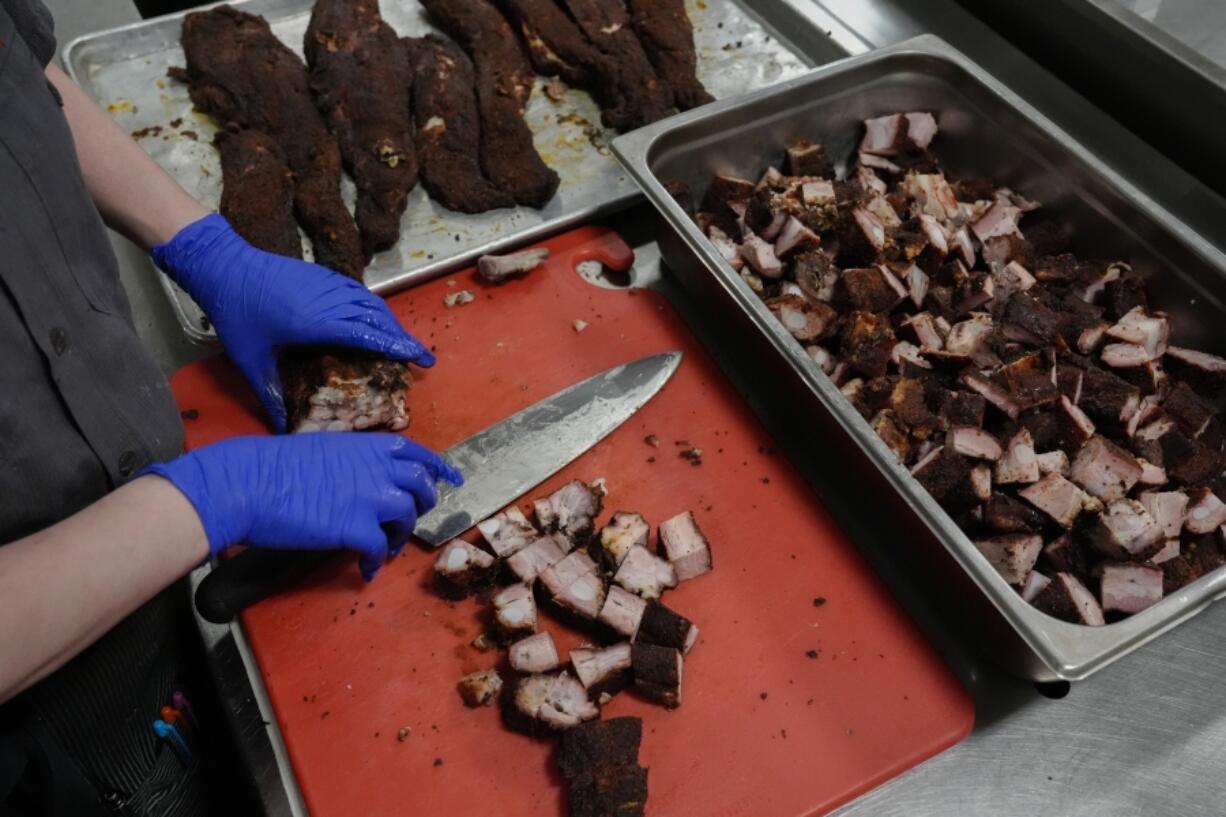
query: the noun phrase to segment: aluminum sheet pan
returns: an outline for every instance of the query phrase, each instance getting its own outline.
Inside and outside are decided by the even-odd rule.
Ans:
[[[923,36],[817,70],[805,77],[737,100],[723,101],[616,138],[613,149],[672,227],[659,237],[666,258],[689,289],[727,308],[729,332],[741,330],[745,343],[761,341],[763,369],[772,365],[801,384],[808,402],[817,406],[809,425],[823,421],[833,467],[864,466],[891,495],[892,504],[947,557],[954,579],[936,586],[965,606],[963,618],[976,618],[978,607],[992,612],[1003,653],[996,655],[1012,670],[1037,680],[1081,679],[1140,646],[1226,595],[1226,569],[1218,569],[1138,614],[1103,627],[1083,627],[1052,618],[1031,607],[1005,583],[954,522],[911,475],[663,189],[662,179],[679,178],[701,191],[716,171],[756,178],[792,139],[803,135],[826,144],[835,159],[849,160],[858,142],[861,120],[900,110],[931,110],[937,114],[942,130],[933,148],[954,175],[987,175],[1041,202],[1069,225],[1074,251],[1086,257],[1124,258],[1151,280],[1151,302],[1171,314],[1177,343],[1222,354],[1226,351],[1226,257],[961,53],[936,37]],[[836,450],[849,451],[851,459],[838,463]]]
[[[366,283],[377,292],[388,293],[465,266],[479,255],[515,245],[630,203],[639,191],[607,149],[612,133],[601,129],[599,109],[587,93],[573,89],[558,103],[543,94],[544,81],[539,79],[526,113],[542,158],[562,176],[558,194],[542,211],[519,207],[475,215],[456,214],[433,203],[420,186],[411,193],[398,246],[375,257],[366,271]],[[221,189],[220,160],[211,143],[217,127],[211,118],[194,111],[185,85],[166,78],[168,68],[185,64],[179,43],[182,13],[80,37],[64,48],[66,71],[114,116],[165,169],[208,208],[217,208]],[[719,100],[799,76],[826,54],[806,55],[790,41],[811,42],[812,26],[784,0],[743,5],[735,0],[686,0],[694,26],[700,78]],[[309,0],[245,0],[230,5],[268,18],[274,33],[300,56],[313,2]],[[433,30],[417,0],[380,0],[383,17],[402,36],[420,36]],[[215,336],[196,305],[167,279],[163,279],[187,333],[198,341]],[[352,210],[355,188],[346,175],[341,193]],[[785,39],[779,31],[804,22],[798,38]]]

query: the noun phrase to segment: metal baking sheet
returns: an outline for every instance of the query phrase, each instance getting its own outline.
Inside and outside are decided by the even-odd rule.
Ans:
[[[420,186],[411,193],[398,246],[375,257],[366,271],[366,284],[385,294],[465,266],[480,255],[524,242],[629,203],[638,191],[607,148],[613,133],[601,129],[599,109],[587,93],[571,89],[560,103],[543,94],[544,81],[539,79],[526,113],[542,158],[562,176],[558,193],[542,211],[520,207],[471,216],[452,212],[431,201]],[[62,56],[68,73],[100,102],[135,139],[196,198],[215,210],[221,197],[220,162],[211,142],[218,126],[211,118],[194,111],[186,86],[167,78],[167,69],[185,63],[179,43],[182,13],[80,37],[67,45]],[[694,25],[700,78],[719,100],[799,76],[817,61],[837,55],[833,47],[824,52],[811,24],[785,0],[741,5],[737,0],[687,0],[687,8]],[[313,6],[312,0],[245,0],[230,5],[265,17],[278,37],[301,56],[303,39]],[[417,0],[381,0],[381,10],[388,23],[402,36],[420,36],[433,30]],[[189,296],[164,279],[186,331],[196,340],[209,340],[214,334]],[[355,186],[346,175],[342,195],[352,210]],[[786,40],[781,31],[799,34]],[[791,40],[807,44],[803,50]]]
[[[1099,628],[1069,624],[1036,611],[1005,583],[949,516],[941,509],[713,247],[663,188],[662,179],[679,178],[701,192],[715,171],[756,178],[795,137],[804,136],[824,143],[835,158],[851,159],[863,119],[901,110],[934,110],[942,127],[934,148],[953,175],[987,175],[1039,201],[1067,224],[1078,256],[1123,258],[1152,280],[1151,302],[1172,315],[1175,343],[1221,354],[1226,351],[1225,257],[1007,88],[939,38],[926,36],[817,70],[807,76],[737,100],[724,101],[617,138],[613,148],[672,227],[660,236],[666,259],[690,289],[725,307],[739,329],[766,350],[761,367],[772,365],[800,383],[806,398],[818,408],[809,424],[825,421],[833,461],[838,439],[852,458],[838,465],[850,469],[860,461],[892,495],[893,503],[952,559],[954,582],[942,586],[946,594],[965,590],[966,618],[975,604],[992,611],[1007,652],[998,656],[1014,671],[1038,680],[1081,679],[1137,648],[1226,594],[1226,569],[1217,570],[1133,617]]]

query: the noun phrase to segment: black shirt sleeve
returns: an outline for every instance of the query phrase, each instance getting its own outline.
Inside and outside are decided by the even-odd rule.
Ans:
[[[56,43],[52,16],[41,0],[0,0],[0,5],[14,21],[18,33],[35,56],[44,67],[50,63],[56,51]]]

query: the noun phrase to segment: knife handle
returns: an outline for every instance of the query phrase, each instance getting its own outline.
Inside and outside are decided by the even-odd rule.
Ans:
[[[307,574],[325,562],[335,552],[327,550],[265,550],[249,548],[236,556],[221,561],[200,583],[195,593],[195,606],[205,620],[217,624],[228,623],[247,607],[284,590],[295,584]]]

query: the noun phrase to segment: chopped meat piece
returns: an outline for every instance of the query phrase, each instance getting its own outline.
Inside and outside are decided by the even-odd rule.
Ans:
[[[1012,534],[989,539],[976,540],[974,544],[1008,584],[1021,586],[1034,566],[1043,547],[1043,542],[1040,536],[1032,534]]]
[[[340,147],[341,155],[357,187],[356,220],[366,255],[388,249],[400,239],[400,219],[406,207],[408,194],[417,183],[418,169],[413,137],[411,95],[415,68],[395,31],[381,17],[378,3],[367,0],[317,0],[304,39],[304,52],[310,67],[310,85],[318,107]]]
[[[679,179],[667,179],[663,181],[663,188],[681,208],[683,212],[692,219],[696,216],[696,205],[691,188],[687,183]]]
[[[547,499],[534,501],[538,523],[548,532],[559,533],[566,537],[572,544],[583,545],[592,535],[594,528],[594,520],[602,508],[602,496],[579,480],[573,480],[552,493]]]
[[[527,674],[548,672],[557,668],[561,663],[553,638],[548,632],[539,632],[511,644],[508,650],[509,665],[516,671]]]
[[[1226,523],[1226,506],[1211,490],[1202,488],[1192,492],[1189,496],[1184,526],[1187,531],[1194,534],[1204,534],[1213,532]]]
[[[668,116],[672,111],[674,100],[673,90],[657,73],[630,24],[630,19],[625,5],[618,0],[566,0],[565,4],[580,28],[607,59],[602,95],[602,121],[606,126],[619,130],[632,130]]]
[[[517,507],[512,507],[507,510],[477,524],[479,531],[496,556],[504,558],[513,554],[540,537],[540,534]]]
[[[943,500],[966,479],[972,468],[972,462],[965,457],[937,448],[927,460],[917,464],[912,470],[913,474],[930,494],[939,502]]]
[[[1009,299],[1006,303],[1002,319],[1002,327],[1007,330],[1015,330],[1011,336],[1017,339],[1024,337],[1035,339],[1040,343],[1054,343],[1059,337],[1064,322],[1061,314],[1041,302],[1029,293],[1019,293]]]
[[[602,649],[594,648],[578,648],[570,652],[570,660],[576,675],[590,694],[613,693],[621,690],[629,679],[629,672],[631,665],[631,643],[622,642]]]
[[[1016,419],[1021,411],[1021,407],[1013,401],[1006,391],[991,383],[988,379],[972,373],[965,373],[961,379],[965,385],[982,396],[988,402],[995,406],[1012,419]]]
[[[678,581],[677,572],[673,564],[658,557],[642,546],[632,546],[614,576],[614,582],[629,591],[647,599],[657,599],[665,589],[675,587]]]
[[[462,598],[491,584],[494,576],[495,560],[490,554],[460,539],[456,539],[443,546],[440,551],[435,563],[435,580],[440,592],[450,598]]]
[[[521,581],[531,584],[543,571],[560,561],[566,556],[567,549],[554,535],[547,535],[536,539],[511,554],[507,559],[507,566]]]
[[[981,464],[973,467],[968,476],[971,493],[975,499],[981,502],[987,501],[992,496],[992,468],[986,464]]]
[[[881,221],[872,211],[864,207],[856,207],[851,210],[850,217],[841,217],[838,226],[838,249],[840,259],[848,265],[866,264],[874,262],[887,245],[888,235],[885,225]]]
[[[894,385],[889,394],[889,405],[894,414],[905,427],[911,435],[921,440],[928,439],[943,427],[940,418],[927,409],[924,385],[920,381],[909,377],[902,377]]]
[[[880,156],[870,153],[860,152],[858,155],[858,161],[861,166],[882,170],[892,173],[897,173],[901,172],[902,168],[884,156]]]
[[[945,340],[945,349],[949,354],[957,355],[970,359],[974,359],[992,335],[993,329],[993,322],[991,316],[984,314],[973,314],[966,320],[957,323],[952,326]]]
[[[474,707],[491,704],[497,696],[503,684],[501,677],[495,669],[487,669],[464,676],[457,684],[459,693],[465,705],[470,707]]]
[[[588,619],[596,619],[605,601],[606,589],[597,566],[583,550],[573,552],[557,563],[543,570],[538,578],[553,597],[554,602],[563,608]]]
[[[788,185],[787,177],[776,167],[772,165],[766,169],[755,188],[756,192],[764,189],[777,190],[785,189]]]
[[[609,523],[602,530],[600,536],[600,544],[603,560],[612,570],[620,565],[631,547],[636,545],[646,547],[650,528],[645,518],[639,513],[619,511],[614,513]]]
[[[658,601],[653,600],[648,603],[641,620],[635,641],[639,643],[644,643],[677,649],[684,654],[688,654],[697,640],[700,631],[694,624]]]
[[[1160,568],[1129,564],[1109,564],[1103,566],[1100,581],[1100,591],[1101,605],[1104,612],[1116,611],[1129,614],[1137,613],[1160,601],[1163,596],[1163,572]]]
[[[837,364],[833,356],[827,349],[819,346],[807,346],[806,351],[810,357],[821,370],[828,375],[832,373]]]
[[[1148,316],[1142,308],[1138,307],[1128,312],[1114,325],[1107,330],[1106,334],[1113,338],[1142,347],[1150,360],[1154,360],[1166,353],[1170,331],[1169,321],[1163,316]]]
[[[1141,466],[1142,472],[1137,485],[1148,487],[1158,487],[1166,484],[1168,480],[1165,470],[1161,467],[1157,466],[1143,458],[1138,458],[1138,462]]]
[[[783,264],[775,254],[774,245],[756,235],[751,234],[745,238],[738,251],[742,259],[758,274],[765,278],[772,279],[777,279],[783,275]]]
[[[682,653],[676,649],[647,644],[635,643],[632,648],[632,667],[636,689],[647,698],[671,708],[680,707],[683,666]]]
[[[828,305],[819,301],[811,301],[802,295],[790,294],[768,299],[765,303],[777,319],[792,336],[803,343],[813,342],[828,336],[834,329],[837,319],[837,313]]]
[[[865,135],[858,149],[863,153],[879,156],[893,156],[925,149],[937,132],[936,120],[930,113],[924,112],[897,114],[865,120]]]
[[[1023,600],[1029,603],[1033,603],[1035,599],[1051,582],[1049,578],[1041,573],[1032,570],[1023,585],[1021,592]]]
[[[1152,361],[1152,356],[1146,351],[1144,347],[1126,343],[1115,343],[1104,346],[1101,356],[1104,363],[1114,368],[1134,368],[1143,366]]]
[[[616,815],[620,817],[643,817],[648,793],[648,770],[635,764],[603,767],[581,778],[570,781],[567,797],[567,812],[570,817],[601,817],[605,815]]]
[[[1107,503],[1123,499],[1141,477],[1142,469],[1136,458],[1104,437],[1095,435],[1079,451],[1073,461],[1070,470],[1071,479],[1091,494]]]
[[[818,235],[807,227],[801,220],[789,214],[775,240],[774,251],[777,257],[783,258],[794,252],[801,252],[813,249],[820,245],[820,239]]]
[[[529,675],[518,680],[510,697],[510,706],[507,711],[509,719],[530,725],[541,724],[555,730],[562,731],[599,717],[599,708],[589,700],[586,691],[580,682],[564,671],[556,675]]]
[[[642,734],[642,721],[636,717],[621,717],[598,721],[593,721],[579,725],[563,733],[559,746],[558,765],[563,776],[569,780],[585,777],[600,768],[637,764]]]
[[[1004,201],[996,200],[983,216],[972,224],[972,230],[981,241],[986,241],[994,237],[1019,234],[1018,220],[1022,214],[1021,209]]]
[[[1168,366],[1197,386],[1218,387],[1226,377],[1226,358],[1195,350],[1170,345],[1167,349],[1165,360]]]
[[[864,311],[852,312],[850,323],[842,338],[842,355],[851,370],[868,377],[875,377],[885,375],[896,338],[887,320],[876,314]]]
[[[1145,560],[1162,548],[1164,541],[1163,529],[1148,512],[1143,505],[1135,500],[1121,499],[1110,503],[1090,531],[1090,541],[1096,548],[1109,557],[1124,560]]]
[[[1020,357],[1004,366],[992,375],[991,380],[1008,393],[1010,400],[1022,410],[1029,409],[1055,402],[1059,397],[1058,389],[1053,381],[1050,368],[1043,353],[1035,352]]]
[[[1217,454],[1198,441],[1190,439],[1171,423],[1171,427],[1158,438],[1160,458],[1170,477],[1175,481],[1185,486],[1196,487],[1203,485],[1217,477],[1221,472],[1222,468]]]
[[[828,303],[834,299],[836,284],[839,279],[839,272],[824,252],[815,251],[801,254],[792,262],[796,282],[806,296],[813,300]]]
[[[904,324],[914,332],[922,350],[941,350],[944,345],[944,339],[930,313],[926,312],[921,312],[910,317]]]
[[[916,265],[912,264],[906,271],[907,291],[911,301],[917,309],[922,308],[930,285],[930,277]]]
[[[871,427],[877,435],[896,455],[901,462],[905,462],[910,459],[911,443],[909,438],[897,422],[893,412],[889,410],[883,410],[875,415],[870,422]]]
[[[833,166],[825,155],[822,145],[800,138],[787,147],[785,167],[788,175],[795,177],[815,177],[825,179],[832,179],[835,175]]]
[[[1054,473],[1062,475],[1068,475],[1070,462],[1068,456],[1064,451],[1057,450],[1037,455],[1040,473],[1044,475]]]
[[[1101,606],[1090,591],[1073,575],[1059,571],[1052,579],[1051,583],[1039,592],[1032,603],[1037,609],[1069,622],[1091,626],[1101,626],[1106,623]]]
[[[495,621],[500,635],[507,640],[514,640],[536,632],[537,620],[537,611],[534,597],[530,585],[525,583],[510,585],[495,595],[492,600]]]
[[[720,174],[714,176],[707,189],[701,205],[703,211],[715,213],[727,209],[732,202],[748,200],[753,194],[755,189],[754,183],[748,180],[733,176]]]
[[[743,269],[745,262],[740,254],[738,245],[716,226],[712,225],[708,230],[708,238],[725,261],[736,271]]]
[[[525,274],[535,269],[545,262],[549,256],[549,249],[541,247],[529,249],[501,256],[493,255],[484,255],[478,259],[478,273],[486,282],[499,283],[510,277]]]
[[[1215,415],[1213,407],[1196,394],[1185,382],[1179,382],[1171,390],[1161,405],[1167,415],[1174,419],[1182,431],[1193,439],[1199,438],[1214,419]]]
[[[599,614],[598,620],[626,638],[633,640],[637,633],[648,602],[616,585],[611,585],[608,589],[606,600]]]
[[[1097,323],[1081,331],[1076,342],[1076,346],[1079,352],[1087,355],[1093,353],[1098,347],[1104,338],[1109,325],[1104,322]]]
[[[1032,436],[1028,430],[1022,429],[1012,436],[1006,445],[1004,454],[996,463],[995,480],[997,484],[1024,483],[1033,483],[1039,480],[1040,474]]]
[[[909,174],[900,183],[899,188],[903,193],[913,198],[920,209],[920,213],[930,215],[939,222],[944,223],[959,216],[959,207],[954,192],[942,174]],[[973,249],[971,257],[967,262],[968,266],[974,266]],[[970,242],[969,231],[965,236],[965,241]],[[955,239],[955,243],[962,241],[960,237]],[[955,234],[962,233],[960,228]]]
[[[629,0],[628,5],[634,29],[658,74],[672,90],[676,106],[683,111],[714,101],[697,77],[697,60],[691,22],[686,12],[684,0]]]
[[[698,526],[692,512],[687,511],[661,523],[659,527],[659,546],[661,554],[673,565],[678,581],[687,581],[711,570],[713,565],[709,542]]]
[[[1168,539],[1161,550],[1147,560],[1147,564],[1160,565],[1180,556],[1181,549],[1179,539]]]
[[[302,243],[293,214],[294,183],[284,153],[273,138],[258,130],[243,130],[235,132],[220,130],[214,140],[220,153],[223,183],[219,210],[239,235],[258,248],[280,255],[296,258],[302,258]]]
[[[1168,492],[1145,492],[1140,494],[1138,499],[1159,525],[1163,528],[1164,534],[1167,538],[1175,538],[1179,536],[1187,517],[1187,511],[1189,500],[1188,495],[1180,491]]]
[[[1139,275],[1134,273],[1129,269],[1125,269],[1117,280],[1108,283],[1106,287],[1106,293],[1109,312],[1117,318],[1121,318],[1133,309],[1139,307],[1147,311],[1148,305],[1144,279]]]
[[[433,19],[453,37],[466,52],[474,64],[477,108],[480,119],[480,159],[483,173],[497,188],[509,194],[516,203],[531,207],[543,207],[556,193],[560,179],[544,162],[534,146],[532,133],[523,119],[523,112],[534,83],[534,74],[508,22],[488,0],[422,0],[422,4]]]
[[[406,38],[404,42],[414,66],[412,97],[417,128],[415,143],[422,184],[433,199],[449,209],[465,213],[478,213],[511,206],[515,203],[509,194],[497,188],[482,174],[480,162],[480,129],[473,63],[455,43],[435,34],[428,34],[420,39]]]
[[[1086,495],[1078,486],[1057,473],[1049,473],[1040,480],[1020,491],[1018,495],[1044,512],[1064,528],[1070,529],[1085,506]]]
[[[1095,426],[1086,414],[1065,395],[1061,395],[1060,400],[1061,409],[1078,438],[1078,442],[1082,442],[1093,437],[1096,430]]]
[[[871,312],[887,312],[900,302],[901,298],[886,276],[893,277],[887,273],[883,275],[879,268],[845,269],[840,279],[840,287],[848,303],[855,309]]]
[[[994,492],[983,507],[983,522],[993,530],[1003,533],[1033,533],[1042,529],[1045,519],[1041,514],[1008,495]]]
[[[1085,370],[1082,397],[1078,403],[1079,407],[1098,424],[1110,429],[1122,427],[1139,407],[1141,399],[1140,390],[1112,373],[1092,367]]]

